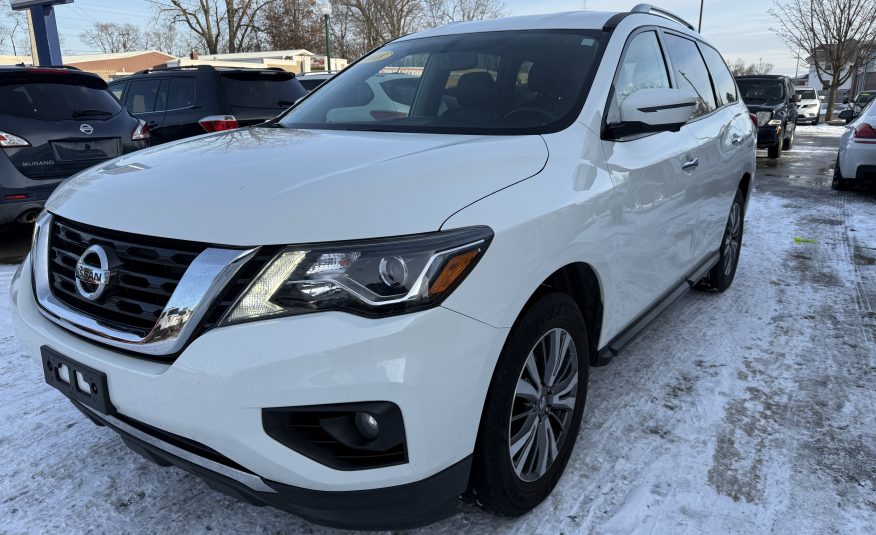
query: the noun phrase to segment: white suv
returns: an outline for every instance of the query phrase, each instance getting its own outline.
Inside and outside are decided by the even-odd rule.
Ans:
[[[686,288],[697,285],[723,292],[734,280],[755,164],[755,129],[722,57],[682,20],[643,5],[626,14],[577,12],[457,24],[397,39],[348,68],[275,121],[256,127],[210,134],[122,157],[69,179],[49,201],[36,229],[33,250],[11,286],[16,329],[22,345],[43,367],[47,381],[65,393],[93,422],[113,428],[135,450],[160,464],[179,466],[204,478],[212,487],[249,501],[279,507],[319,523],[350,528],[399,528],[425,524],[452,513],[461,494],[500,515],[521,515],[543,500],[558,482],[578,437],[591,365],[605,362]],[[392,73],[417,77],[405,112],[375,108],[353,122],[343,109],[369,105],[371,79]]]
[[[798,113],[797,124],[808,122],[814,125],[820,124],[821,104],[821,100],[814,88],[808,87],[797,87],[794,92],[801,98],[796,104]]]

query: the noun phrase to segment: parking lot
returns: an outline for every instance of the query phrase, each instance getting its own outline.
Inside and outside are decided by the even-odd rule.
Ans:
[[[609,366],[593,370],[584,423],[570,464],[556,491],[532,513],[519,519],[500,519],[462,505],[457,516],[423,530],[427,533],[765,533],[871,533],[876,521],[876,196],[873,191],[837,192],[829,189],[841,126],[799,127],[795,148],[775,162],[760,154],[754,193],[747,216],[743,252],[734,286],[724,294],[691,293],[681,298]],[[137,533],[321,533],[325,530],[273,509],[252,507],[213,492],[193,476],[174,468],[163,469],[130,452],[113,432],[90,424],[65,398],[44,383],[41,369],[21,353],[10,328],[7,289],[17,262],[29,245],[28,229],[18,228],[0,237],[0,281],[0,453],[5,462],[0,468],[0,532]]]

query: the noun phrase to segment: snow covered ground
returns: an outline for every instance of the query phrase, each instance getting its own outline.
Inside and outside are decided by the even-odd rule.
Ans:
[[[876,319],[869,294],[876,258],[876,202],[865,193],[836,193],[828,189],[838,126],[799,130],[796,149],[777,162],[764,160],[747,219],[743,255],[735,284],[725,295],[691,293],[681,299],[609,366],[593,370],[585,421],[569,466],[555,493],[534,512],[520,519],[500,519],[464,506],[457,516],[425,529],[423,533],[795,533],[874,533],[876,522]],[[90,424],[58,393],[43,383],[41,368],[22,355],[9,326],[6,290],[14,268],[0,265],[0,533],[323,533],[328,531],[276,510],[248,506],[207,489],[198,479],[177,469],[161,469],[129,451],[111,431]]]

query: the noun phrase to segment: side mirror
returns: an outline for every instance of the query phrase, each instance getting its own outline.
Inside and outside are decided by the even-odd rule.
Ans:
[[[799,93],[795,93],[792,98],[793,102],[797,103],[801,101],[802,99],[801,95]]]
[[[823,101],[827,98],[823,95],[819,95],[819,100]]]
[[[841,119],[849,119],[853,117],[853,110],[849,109],[840,112],[838,116]]]
[[[653,133],[667,131],[677,131],[689,121],[695,110],[699,99],[697,95],[689,90],[664,88],[650,88],[637,91],[627,96],[620,106],[620,122],[608,125],[608,129],[616,137],[621,137],[643,133]]]

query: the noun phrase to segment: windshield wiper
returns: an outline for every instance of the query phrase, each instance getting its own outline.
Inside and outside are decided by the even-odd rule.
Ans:
[[[114,114],[108,111],[95,109],[77,109],[72,112],[72,117],[77,118],[87,116],[109,116]]]

